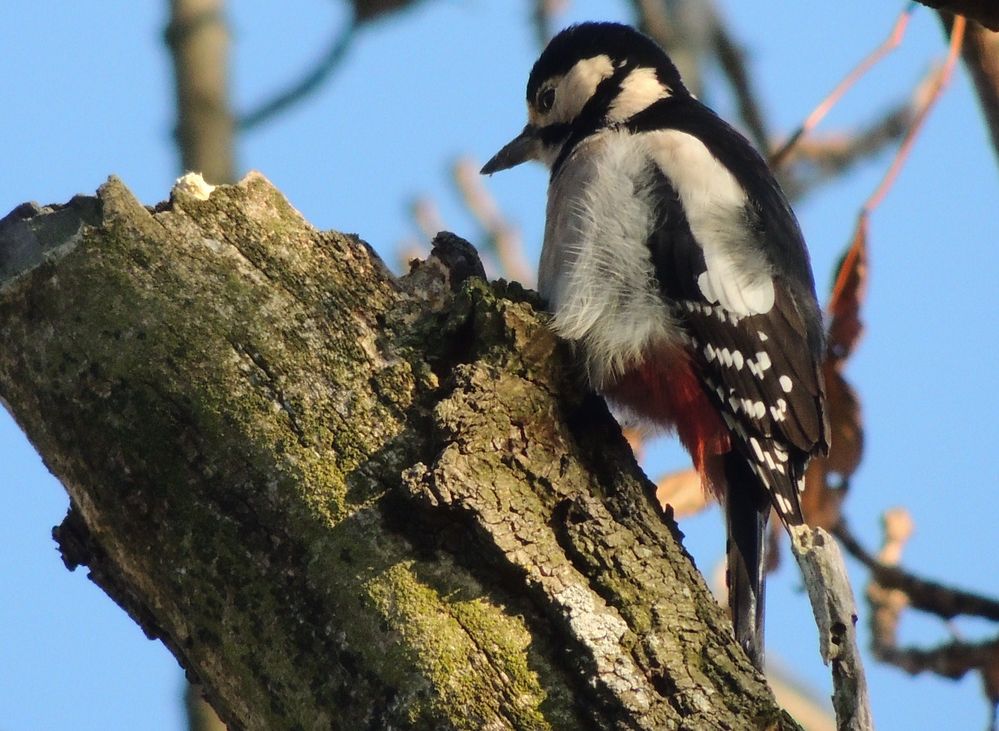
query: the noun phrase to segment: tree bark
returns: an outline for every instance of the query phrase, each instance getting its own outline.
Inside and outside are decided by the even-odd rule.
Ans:
[[[188,177],[155,209],[144,208],[117,179],[64,206],[21,206],[0,223],[0,397],[70,494],[71,511],[55,532],[67,566],[87,565],[92,579],[175,655],[232,729],[797,728],[730,637],[730,625],[683,548],[674,522],[656,508],[653,491],[600,399],[582,390],[570,358],[538,317],[534,295],[513,284],[483,282],[475,252],[456,237],[441,235],[434,256],[396,279],[358,238],[314,229],[259,175],[213,190]]]

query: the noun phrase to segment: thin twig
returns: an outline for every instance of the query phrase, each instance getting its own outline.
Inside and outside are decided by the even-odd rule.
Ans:
[[[535,274],[524,258],[522,241],[518,231],[500,212],[495,202],[488,193],[478,171],[480,166],[467,158],[460,158],[454,163],[453,170],[455,183],[467,208],[481,225],[488,238],[488,243],[496,257],[503,275],[529,286],[535,281]]]
[[[951,78],[963,41],[966,22],[962,16],[956,16],[952,29],[950,47],[946,61],[937,74],[928,93],[928,97],[913,121],[892,163],[881,182],[863,206],[861,215],[867,215],[878,206],[896,179],[929,112],[939,98],[943,89]]]
[[[797,199],[810,192],[818,186],[847,172],[857,163],[875,155],[885,148],[902,138],[914,119],[917,106],[911,101],[890,108],[872,123],[851,133],[843,133],[820,136],[814,135],[802,139],[793,150],[793,166],[785,165],[785,171],[792,173],[787,182],[786,190],[791,197]]]
[[[747,72],[744,50],[731,36],[721,22],[715,22],[713,41],[717,57],[723,71],[731,86],[737,101],[740,116],[757,147],[766,154],[769,144],[769,137],[761,108]]]
[[[244,131],[254,128],[295,104],[301,102],[321,86],[337,68],[345,56],[355,38],[358,26],[357,21],[352,19],[347,25],[334,34],[327,49],[306,73],[296,82],[241,117],[238,122],[239,129]]]
[[[965,65],[969,71],[982,109],[983,115],[990,131],[994,152],[999,156],[999,32],[991,31],[975,23],[969,23],[966,30],[964,47],[962,53]],[[953,24],[953,17],[941,12],[942,20],[949,34]],[[994,4],[995,11],[999,16],[999,4]]]
[[[886,40],[859,63],[809,115],[803,123],[771,157],[771,166],[775,168],[781,165],[791,150],[803,136],[815,128],[849,88],[872,67],[900,44],[914,8],[914,3],[910,2],[906,9],[900,14]]]
[[[904,593],[913,607],[946,619],[958,616],[976,616],[999,622],[999,601],[982,595],[945,586],[937,582],[918,577],[894,566],[884,564],[866,550],[855,537],[845,523],[841,522],[833,531],[848,553],[865,565],[871,571],[873,579],[886,588],[898,590]]]
[[[539,47],[544,48],[553,35],[554,24],[553,17],[564,9],[567,0],[535,0],[532,15],[532,19],[536,33]]]
[[[999,673],[999,636],[977,643],[955,640],[927,649],[912,647],[900,647],[898,643],[898,629],[902,614],[907,607],[917,605],[904,590],[890,588],[880,581],[875,571],[866,591],[871,608],[872,651],[877,658],[913,675],[928,671],[943,677],[957,679],[972,671],[978,671],[983,678],[986,694],[990,704],[991,723],[995,722],[999,688],[994,681]],[[907,511],[899,508],[885,512],[883,521],[884,537],[882,547],[875,560],[878,565],[893,568],[900,561],[904,547],[913,531],[913,522]]]

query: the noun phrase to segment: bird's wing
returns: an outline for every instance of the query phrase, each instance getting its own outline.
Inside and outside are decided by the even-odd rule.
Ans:
[[[696,238],[674,184],[658,170],[660,207],[648,244],[664,298],[685,327],[691,353],[708,393],[736,437],[735,443],[773,496],[781,517],[796,523],[801,520],[798,496],[808,455],[825,449],[827,429],[822,413],[822,384],[815,353],[809,346],[809,327],[794,294],[796,288],[770,266],[740,277],[739,249]],[[733,211],[729,226],[744,226],[748,239],[766,230],[754,210]]]

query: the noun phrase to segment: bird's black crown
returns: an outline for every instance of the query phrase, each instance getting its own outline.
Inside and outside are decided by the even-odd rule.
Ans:
[[[616,64],[624,63],[632,67],[646,67],[655,69],[659,80],[675,95],[687,93],[676,68],[666,53],[654,40],[629,26],[610,22],[586,22],[570,26],[562,31],[553,38],[532,68],[527,87],[527,100],[532,100],[543,82],[551,77],[566,73],[580,60],[605,54]]]

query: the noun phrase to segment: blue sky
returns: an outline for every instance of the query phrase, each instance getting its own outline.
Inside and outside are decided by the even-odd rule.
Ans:
[[[865,309],[866,335],[848,371],[864,405],[868,449],[845,509],[855,532],[872,548],[878,543],[880,513],[895,504],[908,506],[918,527],[904,562],[928,577],[999,595],[996,518],[999,510],[995,376],[999,344],[995,299],[999,277],[999,174],[967,77],[962,70],[931,117],[901,178],[871,222],[871,287]],[[526,3],[503,0],[427,0],[421,8],[365,30],[337,75],[313,99],[238,140],[240,168],[261,170],[315,226],[358,233],[393,263],[398,242],[417,233],[407,207],[416,194],[433,198],[449,228],[473,240],[480,234],[449,182],[448,163],[462,153],[484,161],[523,126],[523,86],[537,50]],[[169,60],[161,40],[168,3],[68,3],[48,1],[7,5],[0,28],[3,163],[0,178],[0,216],[22,201],[57,202],[92,191],[113,173],[149,205],[165,198],[179,170],[172,142],[173,94]],[[181,671],[168,652],[143,634],[83,573],[64,570],[49,534],[65,513],[68,498],[5,412],[0,419],[0,725],[6,731],[182,728]],[[901,5],[847,1],[830,4],[729,2],[718,3],[733,31],[748,46],[754,77],[775,131],[788,131],[889,28]],[[232,3],[233,95],[238,108],[247,108],[287,82],[317,54],[344,18],[338,3],[274,3]],[[867,666],[879,729],[983,728],[986,710],[977,676],[956,683],[926,676],[913,679],[871,661]],[[861,204],[889,162],[884,154],[802,201],[798,207],[823,300]],[[935,16],[925,9],[916,14],[904,46],[847,97],[822,127],[830,131],[873,118],[887,104],[902,98],[946,47]],[[795,572],[787,561],[768,589],[770,654],[821,693],[828,693],[828,672],[818,660],[812,617]],[[488,179],[488,188],[523,235],[533,261],[542,232],[546,174],[528,166]],[[710,570],[722,555],[723,532],[715,510],[681,524],[701,569]],[[626,3],[574,0],[561,20],[627,19]],[[906,617],[902,637],[927,645],[947,638],[940,622]],[[664,440],[647,458],[650,473],[682,467],[688,461],[675,444]],[[988,626],[958,623],[965,637],[981,636]],[[851,562],[856,589],[862,590],[865,571]],[[723,114],[732,110],[728,98],[710,97]]]

